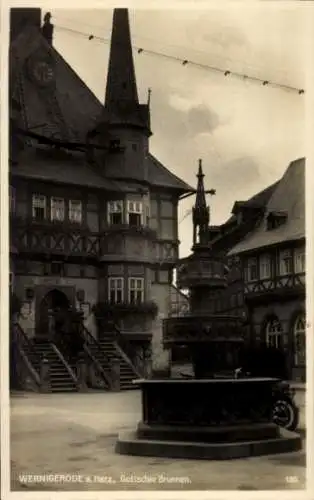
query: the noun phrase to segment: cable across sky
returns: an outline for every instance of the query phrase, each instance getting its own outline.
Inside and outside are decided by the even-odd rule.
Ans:
[[[208,64],[201,63],[191,59],[187,59],[162,52],[142,47],[132,44],[133,49],[139,54],[144,54],[158,57],[174,61],[181,64],[182,66],[187,67],[191,66],[220,74],[226,78],[236,78],[245,81],[249,81],[253,83],[257,83],[264,87],[269,87],[278,88],[301,95],[305,93],[305,89],[299,88],[271,80],[262,78],[220,67]],[[89,41],[96,40],[106,44],[110,44],[110,38],[106,38],[79,30],[58,25],[54,25],[57,30],[64,31],[86,37]]]

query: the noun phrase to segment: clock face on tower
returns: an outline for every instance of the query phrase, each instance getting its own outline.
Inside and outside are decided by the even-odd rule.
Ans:
[[[49,61],[37,59],[38,60],[32,60],[30,66],[30,70],[31,76],[34,81],[41,86],[46,86],[50,84],[54,81],[54,71],[53,67],[49,62]]]

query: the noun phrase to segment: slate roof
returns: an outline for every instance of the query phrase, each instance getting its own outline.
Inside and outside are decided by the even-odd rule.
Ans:
[[[29,148],[20,155],[18,164],[11,165],[10,170],[11,175],[25,178],[78,186],[84,186],[97,189],[103,189],[113,191],[121,191],[117,183],[100,175],[86,163],[84,157],[78,154],[68,154],[63,151],[53,151],[45,149],[39,149]]]
[[[285,173],[281,179],[277,184],[267,204],[264,216],[260,224],[255,228],[240,242],[232,248],[228,255],[238,254],[256,249],[270,246],[288,241],[293,241],[305,238],[305,159],[301,158],[290,163]],[[274,229],[267,229],[267,216],[273,212],[284,212],[288,215],[285,223]]]
[[[175,189],[185,192],[190,191],[195,191],[195,188],[193,188],[167,169],[160,161],[151,154],[149,154],[147,158],[148,166],[148,180],[151,185],[158,187],[163,187]]]
[[[27,74],[27,59],[37,51],[45,57],[51,58],[53,62],[56,76],[55,83],[55,97],[61,111],[66,127],[71,134],[70,139],[74,139],[80,142],[85,142],[87,132],[94,127],[102,111],[103,107],[101,103],[55,49],[49,45],[38,29],[32,26],[28,26],[19,34],[10,47],[10,83],[11,95],[16,96],[17,100],[21,101],[20,87],[18,86],[19,78],[23,88],[23,111],[26,117],[28,127],[39,133],[42,129],[37,126],[51,121],[45,100]]]
[[[278,184],[279,181],[276,181],[276,182],[257,193],[246,201],[239,203],[243,203],[244,207],[265,207],[274,190]],[[227,225],[231,223],[236,222],[237,218],[234,214],[222,225]],[[236,201],[235,204],[237,203]]]

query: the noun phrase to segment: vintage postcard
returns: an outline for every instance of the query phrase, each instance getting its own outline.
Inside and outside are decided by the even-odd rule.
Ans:
[[[225,2],[115,5],[104,2],[67,4],[40,2],[24,5],[7,4],[2,11],[1,207],[2,433],[2,498],[66,494],[66,498],[101,494],[138,497],[196,498],[254,496],[265,492],[303,498],[310,496],[311,450],[306,440],[313,439],[312,250],[312,191],[309,111],[313,89],[313,43],[312,2]]]

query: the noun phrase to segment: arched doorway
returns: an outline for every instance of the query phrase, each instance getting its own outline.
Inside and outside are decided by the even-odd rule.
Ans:
[[[294,347],[294,363],[295,367],[304,367],[306,362],[306,340],[305,333],[306,329],[305,314],[301,314],[297,316],[297,317],[294,323],[293,329]]]
[[[266,325],[266,338],[265,338],[267,346],[279,349],[283,349],[283,332],[281,324],[277,318],[275,317],[274,317],[268,321]]]
[[[51,337],[55,329],[55,325],[56,321],[64,320],[70,308],[70,303],[68,298],[64,293],[57,289],[53,289],[46,294],[40,303],[39,308],[37,331],[37,335],[41,337]]]

